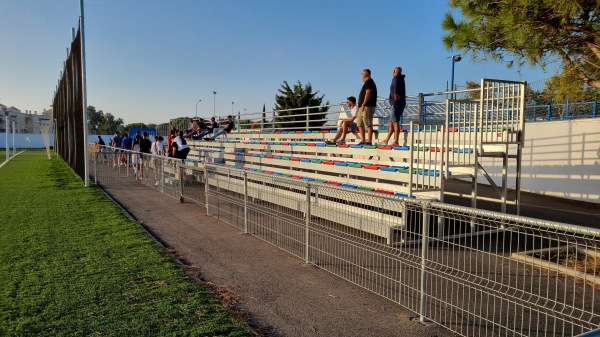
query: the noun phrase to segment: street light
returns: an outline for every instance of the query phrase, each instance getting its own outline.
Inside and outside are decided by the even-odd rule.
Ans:
[[[201,100],[200,98],[196,103],[196,119],[198,117],[197,112],[198,103],[202,101]]]
[[[454,76],[455,62],[459,62],[462,60],[462,56],[459,54],[457,55],[455,55],[451,56],[452,60],[452,71],[451,76],[450,91],[454,91]],[[453,92],[451,95],[451,99],[454,99],[455,95]]]
[[[215,91],[213,91],[214,98],[213,103],[213,117],[217,116],[216,115],[216,96],[217,92]]]

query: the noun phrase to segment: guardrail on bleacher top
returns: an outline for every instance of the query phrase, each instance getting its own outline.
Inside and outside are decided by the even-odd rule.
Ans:
[[[336,128],[339,116],[347,116],[350,112],[345,103],[335,104],[301,108],[282,111],[296,114],[292,115],[277,117],[279,111],[272,111],[234,114],[237,130],[265,130],[269,131],[278,130],[313,130],[323,128]],[[472,100],[479,96],[475,94],[480,89],[470,89],[444,92],[421,94],[407,97],[407,105],[400,123],[406,130],[411,121],[425,121],[440,122],[445,120],[446,114],[446,105],[445,101],[451,93],[455,94],[456,100]],[[537,122],[586,118],[598,118],[598,101],[579,102],[544,104],[526,104],[525,122]],[[374,122],[374,130],[388,131],[390,107],[387,99],[379,97]],[[306,111],[313,111],[319,109],[328,109],[326,113],[316,113],[326,117],[308,120]],[[179,130],[184,130],[190,126],[180,120],[175,127]],[[291,118],[304,118],[300,120],[294,120],[294,126],[278,126],[285,122],[292,122]],[[226,115],[216,116],[220,124],[226,123]],[[160,134],[167,135],[170,127],[166,127],[159,130]],[[272,121],[276,118],[281,118],[275,124],[275,129]],[[315,123],[324,123],[316,127]],[[310,124],[307,129],[307,120]]]
[[[464,336],[482,335],[489,336],[571,336],[596,329],[600,324],[600,262],[600,230],[433,202],[422,201],[340,187],[303,179],[204,164],[194,161],[185,163],[164,157],[155,157],[133,153],[90,152],[91,178],[108,193],[118,194],[120,189],[142,184],[179,199],[204,205],[207,213],[302,259],[307,263],[314,265],[399,304],[418,314],[420,321],[432,320]],[[118,164],[124,156],[125,163]]]

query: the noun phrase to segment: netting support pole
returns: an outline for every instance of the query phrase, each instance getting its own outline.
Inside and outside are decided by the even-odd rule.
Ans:
[[[82,99],[83,127],[83,141],[87,146],[88,138],[88,125],[87,102],[86,70],[85,43],[84,18],[84,1],[80,0],[80,17],[81,51],[81,61],[82,91],[83,95]],[[89,176],[90,170],[89,165],[89,161],[86,160],[84,167],[84,183],[85,187],[89,187]]]

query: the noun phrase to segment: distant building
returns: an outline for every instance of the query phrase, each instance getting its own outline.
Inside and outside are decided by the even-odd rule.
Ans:
[[[15,133],[22,133],[37,134],[41,133],[43,128],[49,128],[49,133],[53,133],[53,109],[47,109],[40,113],[27,110],[24,112],[14,106],[8,107],[0,103],[0,132],[6,132],[6,124],[5,120],[6,116],[5,112],[8,112],[9,124],[9,132],[12,132],[12,122],[15,121]]]

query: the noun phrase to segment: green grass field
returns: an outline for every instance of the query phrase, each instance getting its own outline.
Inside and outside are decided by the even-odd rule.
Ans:
[[[97,187],[85,188],[80,180],[62,160],[47,160],[45,151],[25,151],[0,169],[0,198],[2,202],[0,216],[0,336],[253,336],[242,323],[233,318],[213,296],[187,276],[181,267],[177,264],[110,200]]]

